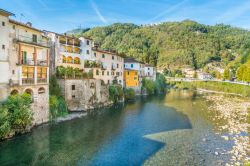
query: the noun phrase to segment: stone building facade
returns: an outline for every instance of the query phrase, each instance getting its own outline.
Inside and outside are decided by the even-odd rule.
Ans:
[[[44,36],[43,31],[40,30],[33,27],[31,23],[26,23],[26,24],[10,19],[11,13],[0,9],[1,23],[4,28],[0,28],[0,34],[4,33],[4,40],[0,40],[0,44],[2,48],[0,55],[0,72],[1,76],[0,83],[0,101],[3,101],[7,99],[9,95],[16,94],[28,93],[32,96],[33,100],[31,109],[34,114],[34,119],[33,124],[36,125],[49,121],[49,105],[48,107],[49,99],[49,84],[49,49],[48,38]],[[6,19],[1,19],[4,17]]]
[[[101,80],[89,79],[78,79],[80,80],[74,79],[59,79],[58,82],[61,88],[61,91],[68,105],[69,110],[72,111],[85,111],[91,109],[109,105],[112,104],[109,100],[109,93],[108,88],[106,85],[102,85]]]

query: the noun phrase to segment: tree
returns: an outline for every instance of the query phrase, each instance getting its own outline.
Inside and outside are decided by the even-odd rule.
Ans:
[[[154,81],[144,78],[143,77],[142,83],[142,87],[146,89],[148,95],[151,95],[155,93],[155,89],[156,89]]]
[[[229,69],[225,69],[224,72],[223,78],[226,80],[230,80],[230,70]]]
[[[25,131],[27,126],[31,125],[33,119],[33,115],[30,109],[31,103],[32,103],[32,99],[30,95],[26,93],[25,93],[21,95],[13,95],[9,96],[5,104],[6,108],[7,108],[9,113],[10,113],[10,123],[13,129],[14,128],[15,130],[19,130],[20,132]]]
[[[129,101],[130,100],[134,100],[135,98],[135,93],[134,89],[130,88],[126,89],[125,90],[125,100]]]

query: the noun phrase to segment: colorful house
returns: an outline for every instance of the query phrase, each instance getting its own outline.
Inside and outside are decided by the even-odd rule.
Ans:
[[[124,63],[124,71],[125,73],[124,78],[125,86],[130,88],[134,88],[137,91],[139,91],[141,87],[143,77],[145,76],[145,72],[144,70],[145,64],[136,60],[132,58],[125,58]]]
[[[33,27],[31,23],[23,23],[10,19],[9,16],[14,15],[9,12],[0,9],[0,17],[1,25],[0,32],[1,36],[0,67],[0,71],[2,74],[0,80],[0,89],[1,93],[0,100],[4,100],[10,95],[17,94],[28,93],[32,96],[33,100],[32,108],[34,121],[32,122],[35,124],[40,124],[49,121],[49,76],[49,45],[48,38],[44,35],[43,31]],[[1,89],[4,89],[3,94]]]

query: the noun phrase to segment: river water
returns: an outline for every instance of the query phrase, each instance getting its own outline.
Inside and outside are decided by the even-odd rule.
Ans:
[[[197,92],[173,90],[163,96],[158,96],[141,98],[133,102],[106,109],[99,110],[82,118],[56,124],[40,126],[29,133],[4,142],[0,143],[0,165],[66,165],[116,165],[167,165],[224,165],[230,156],[227,155],[217,155],[215,150],[222,149],[227,150],[232,146],[232,142],[226,142],[216,133],[216,127],[214,123],[211,119],[211,114],[207,110],[210,103],[204,100]]]

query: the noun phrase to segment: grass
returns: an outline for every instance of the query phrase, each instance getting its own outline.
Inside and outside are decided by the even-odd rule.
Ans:
[[[209,90],[224,92],[229,93],[233,93],[241,95],[245,97],[250,97],[250,86],[246,85],[234,84],[226,82],[216,82],[210,81],[206,82],[200,81],[196,81],[194,82],[169,82],[169,84],[173,85],[178,88],[187,89],[197,89],[199,88]]]

